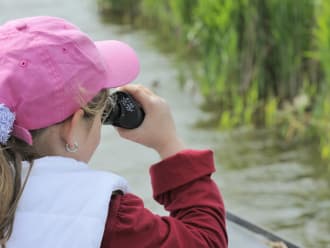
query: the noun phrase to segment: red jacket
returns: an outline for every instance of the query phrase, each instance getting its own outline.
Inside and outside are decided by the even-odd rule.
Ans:
[[[227,247],[228,242],[225,224],[225,213],[223,201],[220,193],[216,185],[210,176],[215,170],[212,152],[208,150],[204,151],[185,150],[154,165],[150,169],[154,199],[164,206],[169,212],[171,216],[163,216],[155,215],[145,208],[143,202],[139,197],[132,194],[118,195],[113,195],[112,197],[101,247],[104,248],[153,248],[157,247],[166,248],[190,248],[213,247],[222,248]]]

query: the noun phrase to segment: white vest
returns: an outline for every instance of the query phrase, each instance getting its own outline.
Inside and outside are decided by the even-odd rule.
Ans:
[[[95,171],[87,167],[85,163],[79,162],[73,159],[61,157],[45,157],[34,161],[33,167],[17,209],[15,217],[13,233],[7,244],[7,248],[99,248],[101,244],[110,202],[112,192],[116,190],[122,190],[125,194],[128,190],[127,181],[120,176],[107,172]],[[28,166],[27,163],[23,163],[23,176],[26,175]]]

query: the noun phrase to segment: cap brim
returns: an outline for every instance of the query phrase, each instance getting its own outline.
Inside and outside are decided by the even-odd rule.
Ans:
[[[94,42],[100,54],[103,58],[107,67],[108,77],[109,82],[106,82],[108,87],[116,87],[124,85],[133,81],[137,76],[140,70],[139,61],[135,52],[131,47],[124,43],[119,41],[113,40],[109,40],[105,41],[100,41]]]

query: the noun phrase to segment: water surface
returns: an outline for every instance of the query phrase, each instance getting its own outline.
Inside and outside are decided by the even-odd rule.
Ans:
[[[217,163],[217,171],[214,176],[224,196],[227,208],[231,211],[252,222],[265,227],[288,239],[305,247],[330,247],[330,209],[329,174],[312,155],[315,151],[315,145],[298,145],[290,149],[285,146],[285,142],[273,139],[265,131],[255,132],[237,131],[231,134],[193,128],[196,121],[205,118],[206,114],[201,112],[198,108],[200,97],[188,87],[183,91],[179,88],[177,68],[172,55],[161,54],[152,44],[153,34],[146,31],[132,30],[127,26],[101,23],[94,0],[0,0],[0,22],[15,18],[36,15],[52,15],[62,17],[72,21],[96,40],[109,39],[118,39],[127,42],[137,51],[141,61],[141,73],[135,82],[151,87],[157,82],[158,86],[154,90],[168,101],[173,110],[173,114],[177,124],[178,130],[188,146],[192,148],[213,148]],[[96,168],[114,171],[124,176],[129,181],[132,191],[145,199],[145,205],[160,214],[166,214],[161,207],[152,200],[148,169],[151,164],[157,162],[159,158],[155,152],[146,148],[120,139],[112,127],[103,127],[102,143],[90,164]],[[239,239],[231,229],[230,238],[234,242]],[[246,244],[239,245],[232,243],[231,247],[246,247]]]

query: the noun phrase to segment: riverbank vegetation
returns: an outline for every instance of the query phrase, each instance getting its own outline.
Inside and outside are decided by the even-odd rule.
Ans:
[[[278,129],[280,134],[289,141],[294,139],[307,140],[317,140],[320,144],[320,155],[330,162],[330,2],[326,0],[220,0],[170,0],[166,1],[144,0],[97,0],[104,16],[115,15],[133,24],[156,30],[158,34],[171,50],[180,51],[180,55],[190,61],[189,70],[205,99],[205,106],[212,110],[218,128],[232,128],[245,125]]]

